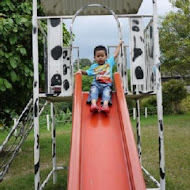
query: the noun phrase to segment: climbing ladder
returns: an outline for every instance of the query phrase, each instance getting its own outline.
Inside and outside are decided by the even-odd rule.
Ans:
[[[33,98],[31,98],[24,109],[23,110],[23,111],[14,125],[4,141],[0,147],[0,152],[1,156],[0,163],[0,182],[1,182],[7,173],[12,163],[19,152],[21,148],[21,147],[26,140],[34,125],[33,120]],[[47,104],[47,102],[43,103],[45,104],[40,105],[40,116],[43,111],[45,107]]]

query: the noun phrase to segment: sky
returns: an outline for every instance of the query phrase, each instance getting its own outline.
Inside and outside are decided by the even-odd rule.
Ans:
[[[119,36],[118,29],[116,23],[116,22],[113,16],[77,16],[74,22],[73,27],[73,33],[75,34],[75,38],[72,46],[79,47],[79,54],[80,52],[79,58],[87,58],[91,60],[92,61],[94,56],[93,55],[93,51],[94,47],[98,45],[111,46],[115,46],[118,44],[119,40]],[[173,8],[171,4],[168,0],[157,0],[158,6],[158,15],[164,15],[168,13],[169,11],[173,10]],[[153,13],[152,4],[152,0],[144,0],[141,5],[140,10],[139,8],[138,14],[145,15],[149,15]],[[122,28],[122,32],[124,43],[126,46],[128,43],[128,24],[127,19],[120,18],[119,20],[121,24]],[[64,20],[67,29],[70,31],[70,26],[71,20]],[[74,57],[74,61],[77,57],[76,56],[76,50],[73,50]],[[110,52],[111,54],[113,50],[115,49],[111,47]],[[147,20],[146,22],[145,20],[145,26],[146,24]]]

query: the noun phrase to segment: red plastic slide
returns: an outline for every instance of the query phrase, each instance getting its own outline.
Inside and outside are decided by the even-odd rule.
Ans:
[[[90,107],[86,103],[88,94],[82,91],[82,78],[81,74],[76,74],[75,79],[75,84],[73,113],[72,136],[70,160],[68,180],[68,190],[145,190],[146,188],[142,173],[132,129],[126,102],[122,87],[121,77],[117,72],[114,76],[116,90],[113,94],[112,99],[113,104],[110,108],[110,114],[100,113],[90,113]]]

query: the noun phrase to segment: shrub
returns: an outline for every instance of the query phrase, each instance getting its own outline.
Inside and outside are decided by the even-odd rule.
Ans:
[[[152,96],[145,98],[141,100],[140,104],[141,108],[141,110],[145,110],[145,106],[146,108],[147,106],[148,114],[152,114],[150,115],[155,114],[156,114],[156,109],[157,105],[156,96]]]
[[[180,104],[181,108],[186,112],[190,112],[190,95],[188,95],[185,99],[184,98]]]
[[[163,83],[163,104],[164,112],[167,113],[183,113],[184,111],[180,104],[181,103],[183,99],[187,97],[187,91],[184,86],[184,82],[180,80],[175,80],[173,79],[167,82]]]

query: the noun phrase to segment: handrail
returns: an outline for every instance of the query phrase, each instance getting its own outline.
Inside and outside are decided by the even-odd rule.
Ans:
[[[79,190],[80,184],[80,146],[81,138],[81,124],[82,104],[82,75],[79,73],[78,72],[75,76],[75,85],[73,101],[73,110],[72,129],[71,149],[70,158],[69,170],[68,181],[68,186],[67,190]]]
[[[106,9],[110,12],[111,15],[113,15],[116,21],[119,33],[119,39],[122,40],[123,40],[121,25],[119,20],[116,14],[109,8],[100,4],[91,4],[87,5],[79,9],[75,14],[72,19],[72,21],[70,25],[70,65],[73,66],[72,59],[73,59],[72,56],[72,52],[73,46],[72,48],[73,34],[73,24],[75,20],[76,17],[85,9],[89,7],[100,7]],[[124,48],[122,44],[121,48],[121,52],[120,52],[119,56],[121,63],[117,65],[118,71],[121,72],[122,72],[123,68],[122,70],[121,65],[124,65]]]

